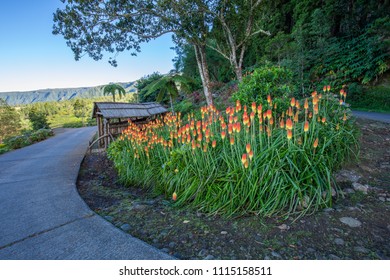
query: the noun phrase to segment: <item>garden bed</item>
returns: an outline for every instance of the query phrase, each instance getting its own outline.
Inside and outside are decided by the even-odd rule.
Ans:
[[[358,119],[358,124],[362,132],[360,162],[346,167],[338,174],[337,179],[344,195],[336,200],[331,208],[322,209],[314,214],[296,219],[291,215],[289,219],[269,218],[254,215],[225,218],[218,216],[210,216],[191,210],[179,209],[164,197],[158,196],[136,187],[125,187],[119,183],[117,174],[112,164],[104,154],[88,154],[82,164],[78,180],[79,192],[91,209],[119,228],[140,239],[180,259],[390,259],[390,177],[390,124]]]

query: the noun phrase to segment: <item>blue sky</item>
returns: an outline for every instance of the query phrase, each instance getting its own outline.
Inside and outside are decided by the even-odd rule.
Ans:
[[[95,61],[87,55],[78,61],[74,60],[73,52],[66,46],[66,42],[61,35],[52,36],[53,16],[54,11],[63,5],[60,0],[1,0],[0,5],[0,92],[34,90],[39,89],[76,87],[102,85],[112,82],[124,82],[133,81],[143,76],[154,72],[167,73],[173,68],[172,60],[176,53],[170,49],[173,45],[170,34],[142,45],[141,52],[135,57],[128,52],[123,52],[117,57],[118,67],[112,67],[108,62],[108,55],[100,61]]]

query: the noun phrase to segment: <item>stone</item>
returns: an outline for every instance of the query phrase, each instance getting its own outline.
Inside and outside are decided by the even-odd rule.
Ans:
[[[333,254],[331,254],[328,256],[330,260],[340,260],[340,257],[337,256]]]
[[[161,251],[168,254],[170,251],[168,248],[162,248]]]
[[[351,182],[353,183],[358,181],[361,177],[361,176],[356,173],[357,172],[346,170],[342,170],[336,174],[336,181],[339,182]]]
[[[341,222],[349,226],[350,227],[354,228],[359,227],[361,226],[361,222],[358,220],[354,218],[350,217],[343,217],[339,219]]]
[[[354,251],[358,252],[359,253],[367,254],[371,251],[369,250],[368,249],[361,246],[356,246],[355,248],[354,246]]]
[[[312,248],[308,248],[307,251],[307,253],[315,253],[316,252],[315,249]]]
[[[104,219],[110,222],[111,222],[115,219],[111,216],[104,216]]]
[[[360,191],[364,193],[364,194],[368,194],[367,193],[369,189],[369,186],[367,185],[363,185],[359,183],[355,182],[357,183],[353,183],[352,185],[354,190],[356,191]]]
[[[212,260],[216,258],[212,255],[208,255],[203,259],[206,260]]]
[[[176,243],[174,242],[170,242],[168,246],[171,248],[174,248],[176,245]]]
[[[141,211],[145,210],[148,206],[143,204],[134,203],[131,207],[131,210],[137,211]]]
[[[282,258],[282,256],[278,253],[274,251],[272,251],[271,254],[273,257],[278,258]]]
[[[225,231],[221,231],[222,236],[223,235],[225,235],[229,232]]]
[[[352,194],[356,192],[351,188],[346,188],[345,190],[344,188],[344,193],[348,194]]]
[[[386,198],[384,197],[379,197],[379,200],[382,202],[386,202]]]
[[[129,231],[131,228],[132,227],[128,224],[123,224],[120,228],[124,231]]]
[[[208,250],[207,249],[203,249],[199,251],[198,256],[201,257],[207,256],[208,252]]]
[[[335,244],[342,246],[346,243],[345,242],[343,239],[339,238],[335,238],[334,241]]]
[[[287,230],[291,228],[287,225],[285,224],[281,224],[283,225],[278,226],[279,229],[285,231],[283,230]]]

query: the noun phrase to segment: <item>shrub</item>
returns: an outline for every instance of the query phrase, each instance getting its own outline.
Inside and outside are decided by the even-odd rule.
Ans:
[[[292,84],[292,72],[286,68],[267,65],[256,69],[250,74],[244,77],[242,82],[239,84],[237,92],[233,94],[232,99],[235,101],[239,100],[243,104],[250,104],[253,102],[269,105],[266,102],[269,95],[273,95],[273,104],[279,112],[285,111],[288,107],[288,101],[294,91],[294,87]]]
[[[0,154],[2,154],[10,150],[9,149],[4,143],[0,143]]]
[[[380,86],[365,88],[355,83],[354,83],[349,86],[349,98],[352,108],[361,109],[365,109],[369,110],[390,112],[390,88],[385,86]]]
[[[32,144],[32,143],[28,136],[26,135],[22,135],[20,136],[16,136],[5,139],[4,142],[10,149],[18,149],[29,145]]]
[[[49,137],[54,135],[53,131],[50,129],[39,129],[39,130],[32,132],[29,138],[31,142],[38,142],[44,140]]]
[[[292,99],[288,110],[280,114],[273,110],[264,108],[272,108],[272,99],[265,105],[253,103],[251,107],[243,106],[238,100],[235,107],[228,107],[224,113],[217,111],[214,106],[201,108],[201,118],[195,119],[191,113],[184,121],[179,115],[169,114],[162,119],[140,126],[130,122],[128,129],[108,148],[108,155],[113,160],[123,183],[148,187],[169,197],[174,193],[178,195],[173,204],[180,206],[190,206],[207,213],[229,215],[252,213],[266,215],[279,214],[308,213],[322,207],[329,207],[332,202],[332,194],[337,188],[331,174],[354,155],[358,147],[356,131],[349,109],[344,106],[345,96],[343,91],[341,101],[330,93],[318,94],[314,92],[312,97],[299,101]]]

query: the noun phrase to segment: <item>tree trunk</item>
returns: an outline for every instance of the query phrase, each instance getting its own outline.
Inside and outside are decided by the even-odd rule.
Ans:
[[[213,105],[213,99],[212,95],[210,78],[208,68],[207,66],[205,46],[203,45],[198,45],[194,44],[194,47],[196,59],[198,66],[198,67],[202,82],[204,94],[206,98],[206,101],[208,105]]]

